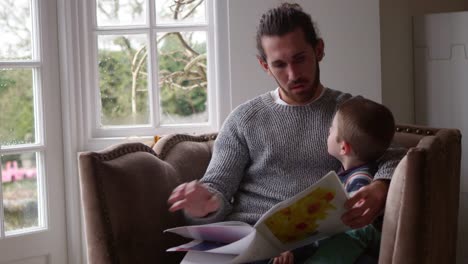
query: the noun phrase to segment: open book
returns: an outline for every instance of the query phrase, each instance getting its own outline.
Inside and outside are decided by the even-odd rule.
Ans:
[[[282,252],[300,247],[349,229],[340,219],[345,210],[344,204],[348,197],[336,173],[331,171],[316,183],[288,200],[279,203],[266,212],[253,227],[243,222],[234,221],[192,226],[179,227],[166,230],[194,240],[186,244],[168,249],[167,251],[188,251],[182,263],[242,263],[271,258],[280,255]]]

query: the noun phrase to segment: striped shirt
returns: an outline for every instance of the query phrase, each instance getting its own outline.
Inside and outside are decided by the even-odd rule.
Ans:
[[[358,166],[347,170],[343,170],[338,173],[338,175],[343,184],[345,189],[351,197],[361,188],[371,183],[373,179],[373,175],[374,175],[376,171],[376,167],[372,164],[363,164],[365,165]]]

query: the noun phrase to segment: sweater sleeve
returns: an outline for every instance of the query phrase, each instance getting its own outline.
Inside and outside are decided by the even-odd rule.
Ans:
[[[202,218],[188,218],[189,222],[196,224],[202,224],[223,221],[228,214],[232,211],[232,200],[239,187],[239,185],[242,180],[247,165],[250,159],[249,151],[243,134],[241,130],[240,117],[239,111],[235,111],[227,119],[219,133],[214,145],[212,158],[205,174],[200,181],[213,193],[219,197],[221,201],[221,206],[219,210]]]
[[[378,170],[374,176],[374,180],[384,179],[387,180],[391,180],[394,171],[400,161],[406,153],[408,151],[404,148],[398,147],[390,147],[378,161]]]

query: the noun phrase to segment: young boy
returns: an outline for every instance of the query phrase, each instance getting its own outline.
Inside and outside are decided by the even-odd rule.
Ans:
[[[393,115],[385,106],[361,97],[353,97],[339,106],[331,125],[327,142],[329,154],[338,159],[343,165],[338,175],[346,190],[351,196],[361,188],[371,183],[376,169],[374,162],[381,157],[390,144],[394,136],[395,126]],[[343,233],[321,241],[315,253],[305,263],[356,263],[356,261],[368,263],[377,262],[380,243],[381,219],[368,226]],[[274,263],[293,263],[293,256],[289,251],[274,259]]]
[[[335,157],[342,163],[342,168],[339,174],[340,178],[344,185],[347,192],[352,195],[362,187],[369,184],[372,180],[375,169],[375,161],[380,158],[389,146],[393,138],[395,129],[395,123],[392,113],[385,106],[361,97],[355,97],[346,101],[339,106],[331,125],[329,135],[327,142],[329,154]]]

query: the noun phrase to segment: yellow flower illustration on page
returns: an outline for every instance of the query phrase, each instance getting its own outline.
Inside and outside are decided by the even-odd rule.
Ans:
[[[328,214],[327,211],[337,209],[331,203],[335,196],[335,191],[331,189],[321,188],[317,188],[306,196],[297,201],[293,204],[278,211],[265,220],[265,224],[276,237],[283,243],[289,243],[301,240],[317,233],[318,223],[317,225],[317,220],[322,220],[326,218]]]

